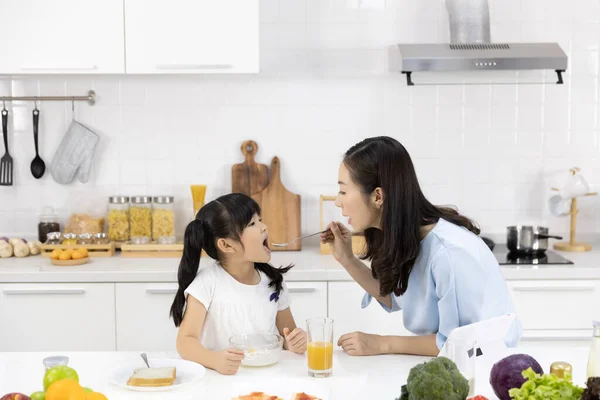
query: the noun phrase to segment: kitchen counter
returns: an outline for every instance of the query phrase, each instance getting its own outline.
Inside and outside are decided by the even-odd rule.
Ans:
[[[93,258],[87,265],[72,267],[54,267],[47,258],[36,256],[20,259],[14,258],[0,259],[0,283],[69,282],[175,282],[179,258],[125,258],[118,255],[110,258]],[[590,252],[582,253],[559,253],[575,263],[571,265],[518,265],[501,267],[503,274],[507,280],[600,279],[600,244]],[[351,281],[349,274],[329,255],[322,255],[316,245],[297,252],[274,252],[272,262],[273,266],[284,266],[292,263],[296,266],[286,276],[286,281]],[[206,256],[200,263],[212,262]]]
[[[316,380],[307,376],[306,357],[283,351],[280,362],[272,367],[260,368],[241,368],[236,376],[223,376],[208,369],[203,381],[171,392],[155,393],[139,393],[120,388],[109,384],[112,370],[123,362],[142,362],[139,353],[123,352],[65,353],[70,359],[69,365],[78,371],[82,385],[104,393],[111,400],[206,399],[223,400],[254,391],[263,391],[289,400],[293,392],[306,392],[320,397],[324,400],[368,399],[391,400],[399,397],[401,385],[405,383],[410,370],[414,365],[429,360],[425,357],[407,356],[352,357],[336,350],[334,357],[334,377]],[[41,389],[43,373],[42,359],[49,353],[0,353],[0,395],[16,391],[28,394]],[[518,350],[531,355],[539,361],[545,371],[549,370],[550,362],[564,360],[572,364],[574,372],[573,381],[583,387],[588,350],[585,346],[560,349],[538,348]],[[480,374],[475,377],[476,393],[484,395],[490,400],[496,399],[489,385],[488,368],[478,368]],[[153,358],[174,357],[172,353],[149,353],[150,364]]]

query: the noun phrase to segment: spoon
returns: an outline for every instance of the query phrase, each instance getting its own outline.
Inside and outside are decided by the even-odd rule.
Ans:
[[[321,231],[303,236],[297,238],[287,243],[271,243],[272,246],[279,247],[284,247],[288,246],[298,240],[299,240],[313,236],[327,232],[327,230],[323,230],[325,231]]]
[[[33,110],[33,127],[35,148],[36,152],[36,156],[31,163],[31,172],[35,179],[39,179],[44,175],[46,167],[44,162],[39,155],[38,139],[38,135],[39,115],[40,113],[37,107]]]
[[[151,368],[148,361],[146,353],[141,353],[141,356],[148,368]]]

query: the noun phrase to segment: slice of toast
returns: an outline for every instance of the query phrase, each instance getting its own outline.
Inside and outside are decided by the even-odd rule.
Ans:
[[[166,367],[164,368],[144,368],[136,369],[133,374],[129,379],[127,383],[129,386],[150,387],[172,386],[176,378],[176,367]]]

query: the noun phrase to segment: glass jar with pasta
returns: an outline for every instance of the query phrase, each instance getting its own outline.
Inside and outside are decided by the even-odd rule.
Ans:
[[[131,198],[131,203],[129,212],[130,216],[130,237],[143,237],[152,238],[152,199],[148,196],[136,196]]]
[[[174,197],[170,196],[159,196],[154,198],[153,205],[152,228],[153,232],[152,237],[154,241],[159,241],[160,238],[173,237],[175,236],[174,205]]]
[[[107,219],[108,221],[108,238],[112,241],[127,241],[130,237],[130,232],[129,197],[123,196],[110,196],[107,209],[108,213]]]

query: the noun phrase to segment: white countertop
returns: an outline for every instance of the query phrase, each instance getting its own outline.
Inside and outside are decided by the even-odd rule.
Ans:
[[[139,393],[117,387],[109,383],[113,369],[123,362],[133,361],[142,363],[139,353],[97,352],[93,353],[60,353],[70,357],[69,365],[77,370],[82,385],[104,393],[111,400],[200,399],[223,400],[254,391],[263,391],[289,400],[293,392],[306,392],[326,400],[370,399],[393,400],[400,395],[401,385],[405,383],[410,369],[417,364],[428,360],[423,357],[403,356],[352,357],[340,352],[335,352],[333,365],[334,373],[333,377],[321,379],[307,377],[306,357],[283,351],[280,362],[274,366],[262,368],[241,368],[236,376],[223,376],[209,369],[201,382],[173,392],[151,393]],[[28,395],[42,388],[43,368],[42,359],[50,353],[0,353],[0,395],[12,392],[21,392]],[[525,352],[535,357],[547,373],[552,361],[562,360],[572,363],[574,383],[584,386],[588,349],[584,347],[559,349],[533,348]],[[489,385],[489,370],[477,369],[482,373],[475,378],[475,394],[483,394],[491,400],[496,398]],[[175,354],[149,353],[149,359],[170,356]]]
[[[86,265],[74,267],[57,267],[52,265],[48,259],[40,256],[32,256],[20,259],[14,257],[7,259],[0,259],[0,283],[67,282],[176,282],[176,275],[179,259],[175,258],[125,258],[118,255],[110,258],[94,258]],[[501,266],[504,275],[507,280],[584,279],[600,279],[600,243],[591,252],[579,253],[569,253],[561,252],[561,254],[575,263],[571,265]],[[286,276],[286,281],[350,281],[352,277],[329,255],[320,254],[318,247],[314,246],[295,252],[274,252],[272,262],[273,266],[284,266],[292,263],[296,265]],[[210,258],[203,258],[201,263],[210,262]]]

